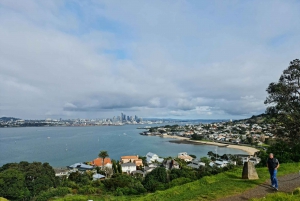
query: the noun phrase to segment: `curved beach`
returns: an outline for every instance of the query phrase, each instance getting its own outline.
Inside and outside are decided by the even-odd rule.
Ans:
[[[242,150],[246,152],[250,155],[254,155],[255,153],[255,152],[259,151],[258,149],[251,147],[239,145],[226,144],[215,142],[202,141],[190,140],[190,138],[183,137],[177,136],[163,136],[164,138],[168,138],[177,139],[179,141],[185,141],[185,143],[196,144],[203,145],[203,144],[219,146],[220,147],[226,147],[236,149]],[[175,142],[174,140],[173,142]]]

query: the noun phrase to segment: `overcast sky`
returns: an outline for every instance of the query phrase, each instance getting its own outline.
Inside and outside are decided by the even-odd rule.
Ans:
[[[197,118],[208,119],[230,119],[245,118],[265,111],[264,101],[267,95],[265,90],[270,82],[275,82],[292,59],[300,58],[300,1],[275,0],[265,1],[239,1],[161,0],[142,1],[136,0],[110,0],[104,1],[92,0],[86,1],[76,0],[0,0],[0,116],[10,116],[28,119],[61,118],[97,118],[117,116],[122,112],[143,117]]]

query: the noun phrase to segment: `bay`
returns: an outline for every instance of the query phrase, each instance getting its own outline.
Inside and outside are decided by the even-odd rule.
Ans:
[[[146,125],[126,125],[122,126],[108,126],[86,127],[42,127],[0,128],[0,166],[12,162],[28,161],[29,162],[37,161],[42,162],[47,162],[54,167],[62,167],[73,164],[77,162],[85,162],[90,161],[97,157],[98,153],[102,150],[107,150],[110,158],[117,160],[123,155],[139,155],[144,156],[149,152],[155,153],[162,157],[172,156],[175,157],[180,152],[185,152],[196,155],[197,158],[207,156],[208,151],[215,151],[216,146],[207,145],[178,144],[169,142],[170,138],[164,138],[152,136],[145,136],[139,135],[139,132],[144,131],[136,128]],[[230,148],[222,148],[218,147],[218,154],[247,154],[244,151]]]

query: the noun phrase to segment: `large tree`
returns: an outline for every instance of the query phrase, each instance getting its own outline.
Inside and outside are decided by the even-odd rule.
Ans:
[[[103,162],[102,165],[103,170],[104,168],[104,162],[105,158],[107,158],[109,156],[107,152],[108,151],[101,150],[103,151],[99,151],[101,152],[97,155],[101,158],[102,158]]]
[[[283,139],[292,143],[299,143],[300,139],[300,91],[300,59],[296,59],[291,62],[287,69],[285,69],[280,77],[278,82],[270,83],[269,87],[267,88],[268,96],[265,101],[268,106],[266,113],[272,115],[270,116],[275,117],[276,122],[280,128],[277,132],[277,136]]]

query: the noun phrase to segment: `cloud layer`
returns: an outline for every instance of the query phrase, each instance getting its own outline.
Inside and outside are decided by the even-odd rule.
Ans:
[[[265,90],[270,82],[277,81],[283,69],[287,67],[289,61],[299,57],[300,29],[299,25],[300,14],[297,9],[300,3],[296,1],[233,1],[229,2],[211,1],[207,2],[193,1],[126,1],[126,4],[118,1],[47,1],[29,0],[23,1],[1,0],[0,8],[0,116],[12,116],[24,118],[95,118],[115,116],[122,112],[147,117],[214,118],[239,118],[261,113],[265,108],[263,102],[267,94]]]

